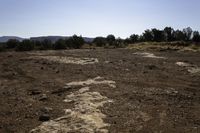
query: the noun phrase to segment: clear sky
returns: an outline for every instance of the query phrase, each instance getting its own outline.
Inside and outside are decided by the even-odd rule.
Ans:
[[[176,29],[176,28],[181,29],[189,26],[195,29],[200,31],[200,0],[0,0],[0,36],[13,35],[23,37],[37,36],[48,35],[62,35],[67,36],[75,34],[90,37],[101,36],[105,36],[109,34],[113,34],[117,37],[121,37],[123,38],[127,37],[133,33],[141,34],[145,29],[152,28],[156,27],[161,29],[167,26],[171,26]]]

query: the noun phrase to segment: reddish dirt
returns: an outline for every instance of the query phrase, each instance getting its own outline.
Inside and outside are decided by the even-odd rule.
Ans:
[[[77,50],[55,51],[43,51],[42,53],[48,56],[61,56],[83,58],[97,58],[100,63],[86,65],[68,64],[59,63],[37,58],[28,58],[33,56],[30,52],[0,52],[0,133],[25,133],[38,126],[42,123],[38,117],[43,113],[44,107],[51,108],[49,112],[51,120],[64,115],[64,109],[73,107],[73,104],[63,102],[66,96],[72,92],[77,91],[77,87],[69,90],[62,90],[66,83],[74,81],[82,81],[100,76],[106,79],[116,81],[116,88],[112,88],[102,85],[96,85],[90,89],[94,90],[114,101],[115,102],[107,104],[100,109],[107,117],[103,120],[111,125],[107,128],[110,133],[134,133],[132,132],[155,133],[196,133],[200,132],[200,74],[190,74],[186,68],[176,65],[176,62],[187,62],[196,66],[200,66],[200,53],[187,52],[167,51],[158,52],[152,51],[147,51],[153,53],[157,56],[166,57],[164,58],[148,58],[133,54],[138,51],[123,49],[102,49],[98,50]],[[40,99],[44,93],[48,99]]]

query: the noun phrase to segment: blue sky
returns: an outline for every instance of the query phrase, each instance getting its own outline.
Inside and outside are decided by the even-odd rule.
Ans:
[[[171,26],[176,29],[181,29],[189,26],[196,30],[200,30],[200,0],[0,0],[0,36],[8,35],[12,35],[24,37],[38,36],[49,35],[62,35],[66,36],[75,34],[90,37],[101,36],[105,36],[109,34],[113,34],[117,37],[121,37],[124,38],[129,36],[134,33],[141,34],[145,29],[152,28],[156,27],[161,29],[167,26]]]

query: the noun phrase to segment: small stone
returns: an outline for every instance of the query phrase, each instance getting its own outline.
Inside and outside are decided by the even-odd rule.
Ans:
[[[48,107],[44,107],[40,109],[41,112],[47,114],[53,110],[52,108]]]
[[[44,121],[49,121],[50,119],[50,118],[49,114],[42,114],[41,116],[40,114],[39,121],[46,122]]]
[[[109,64],[111,62],[109,61],[105,61],[106,64]]]
[[[158,68],[154,65],[147,65],[146,67],[151,70],[156,69]]]
[[[12,75],[15,76],[18,74],[15,72],[13,72]]]
[[[59,73],[61,71],[57,70],[56,69],[56,73]]]
[[[6,57],[13,57],[13,55],[9,55]]]
[[[37,95],[41,94],[41,91],[36,89],[32,89],[31,91],[30,89],[30,95]]]
[[[44,94],[38,99],[41,101],[47,100],[48,98],[46,94]]]
[[[44,61],[43,60],[42,64],[45,65],[48,63]]]
[[[66,109],[65,111],[65,115],[66,114],[68,115],[72,113],[72,110],[70,109]]]
[[[52,94],[62,94],[72,89],[72,87],[70,86],[66,86],[57,90],[52,91]]]

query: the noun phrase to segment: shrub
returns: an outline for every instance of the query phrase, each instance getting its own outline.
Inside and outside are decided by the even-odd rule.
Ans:
[[[45,40],[41,42],[41,47],[40,48],[41,50],[45,50],[52,49],[53,46],[51,40],[45,39]]]
[[[61,39],[57,40],[59,41],[56,41],[53,47],[55,50],[66,49],[66,47],[65,40]]]
[[[18,47],[17,46],[20,42],[18,40],[14,39],[9,39],[11,40],[8,40],[6,44],[6,48],[11,49]]]
[[[5,50],[5,46],[2,44],[0,44],[0,52],[6,51]]]
[[[102,47],[106,45],[106,38],[102,37],[96,37],[93,41],[94,44],[99,47]]]
[[[22,42],[17,45],[16,50],[17,51],[29,51],[34,50],[34,43],[29,40],[23,40]]]
[[[106,40],[109,45],[109,46],[113,46],[115,44],[115,40],[116,40],[114,35],[108,35],[106,38]]]

